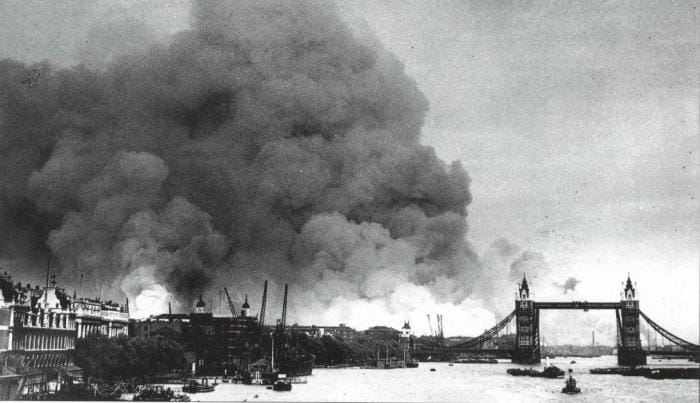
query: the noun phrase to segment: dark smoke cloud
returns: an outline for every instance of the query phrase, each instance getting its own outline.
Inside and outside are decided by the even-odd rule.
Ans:
[[[575,291],[577,284],[581,282],[581,281],[574,277],[568,277],[563,284],[557,283],[555,283],[556,286],[562,288],[564,295],[567,291],[572,290],[570,291]]]
[[[367,301],[395,315],[396,283],[407,283],[428,291],[436,303],[460,304],[469,294],[478,268],[477,258],[466,243],[466,206],[470,203],[469,178],[459,163],[447,165],[437,158],[432,148],[419,144],[420,131],[428,103],[400,62],[374,42],[357,39],[327,2],[237,1],[194,4],[192,29],[141,50],[151,34],[142,29],[111,51],[109,30],[94,28],[101,53],[88,46],[83,52],[92,64],[59,71],[46,64],[28,66],[9,60],[0,61],[0,253],[8,259],[31,261],[36,256],[56,255],[64,273],[113,285],[144,306],[160,309],[171,293],[185,306],[200,291],[226,284],[250,285],[265,279],[296,284],[298,301],[327,307],[345,301]]]

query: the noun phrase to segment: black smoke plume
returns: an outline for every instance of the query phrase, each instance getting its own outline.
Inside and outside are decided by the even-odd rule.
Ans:
[[[466,207],[471,201],[468,176],[459,163],[444,164],[430,147],[420,145],[419,138],[428,103],[400,62],[375,42],[357,39],[328,2],[245,1],[231,2],[206,1],[193,4],[191,29],[141,50],[135,44],[127,55],[108,50],[85,54],[106,58],[91,65],[58,70],[48,64],[26,65],[10,60],[0,61],[0,256],[33,268],[48,255],[56,256],[65,281],[75,286],[80,272],[93,284],[113,285],[114,298],[126,294],[144,314],[163,307],[171,297],[188,307],[195,295],[228,283],[241,290],[268,278],[277,283],[290,282],[297,293],[295,308],[300,318],[318,308],[342,314],[343,307],[361,303],[393,315],[416,304],[397,292],[421,290],[436,304],[461,304],[471,292],[470,283],[476,274],[477,259],[466,242]]]

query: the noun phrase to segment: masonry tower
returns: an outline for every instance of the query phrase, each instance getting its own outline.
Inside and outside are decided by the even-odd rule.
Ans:
[[[517,298],[515,302],[516,320],[516,345],[515,350],[512,356],[512,362],[526,364],[539,363],[541,359],[540,343],[539,336],[539,313],[535,306],[534,302],[530,297],[530,292],[528,283],[524,275],[522,281],[519,286],[519,290]]]
[[[646,354],[641,347],[640,332],[639,309],[639,302],[634,286],[628,274],[628,278],[622,293],[621,308],[616,314],[618,338],[618,364],[626,366],[646,365]]]

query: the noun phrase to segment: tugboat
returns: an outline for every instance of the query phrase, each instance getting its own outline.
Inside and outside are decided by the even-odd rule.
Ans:
[[[187,383],[182,387],[182,391],[188,393],[201,393],[210,392],[214,391],[215,387],[214,385],[209,385],[207,378],[202,378],[200,383],[195,379],[189,379]]]
[[[576,386],[576,381],[572,376],[572,369],[568,369],[569,374],[569,378],[566,381],[565,386],[562,390],[562,393],[571,394],[577,394],[581,392],[579,387]]]

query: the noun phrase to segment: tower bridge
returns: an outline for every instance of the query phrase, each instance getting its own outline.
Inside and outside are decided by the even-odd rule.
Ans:
[[[448,356],[461,353],[470,353],[487,354],[503,358],[509,358],[515,363],[531,364],[541,362],[540,327],[539,322],[540,310],[614,310],[616,319],[618,364],[624,366],[645,365],[647,354],[662,355],[691,355],[700,356],[700,346],[689,342],[673,334],[656,323],[640,310],[635,288],[629,275],[620,301],[606,302],[573,301],[563,302],[547,302],[535,301],[530,298],[530,289],[525,275],[519,287],[514,310],[497,324],[480,335],[465,342],[447,346],[439,340],[435,343],[416,347],[416,356]],[[640,329],[642,323],[675,346],[673,350],[652,348],[648,339],[646,350],[641,342]],[[515,336],[505,337],[502,332],[515,322]],[[511,342],[504,344],[496,341],[503,339]]]

